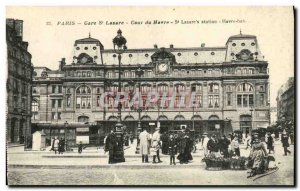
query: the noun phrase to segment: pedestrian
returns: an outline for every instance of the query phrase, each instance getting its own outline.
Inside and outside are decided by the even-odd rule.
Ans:
[[[65,153],[65,142],[63,138],[61,138],[59,142],[58,150],[58,154],[63,154],[64,151]]]
[[[230,135],[231,141],[234,139],[235,135],[235,133],[231,133]]]
[[[78,145],[78,153],[81,154],[83,149],[82,141],[80,141]]]
[[[254,176],[258,173],[262,173],[263,170],[264,172],[264,169],[262,168],[264,164],[264,157],[266,157],[268,155],[264,145],[262,141],[259,138],[258,134],[256,133],[254,133],[253,136],[253,144],[250,153],[249,157],[251,161],[251,164],[253,164],[251,167],[251,171],[250,176]]]
[[[152,137],[151,144],[152,149],[153,159],[152,163],[157,163],[156,161],[156,157],[158,159],[158,163],[159,163],[163,162],[160,160],[159,151],[161,147],[160,132],[159,134],[160,129],[158,126],[156,129],[155,127],[155,132],[154,132]]]
[[[208,141],[207,146],[208,151],[213,154],[217,153],[219,150],[219,146],[217,141],[216,136],[214,133],[211,137],[212,138]]]
[[[150,147],[149,141],[150,139],[150,135],[147,131],[145,127],[142,132],[141,132],[139,136],[140,144],[140,152],[142,155],[142,162],[148,163],[148,161],[149,163],[148,158]]]
[[[175,140],[173,135],[171,133],[168,143],[168,152],[170,156],[170,165],[174,164],[175,165],[176,165],[175,160],[175,156],[177,153],[177,144],[176,140]]]
[[[133,134],[130,135],[130,140],[131,144],[133,144],[134,138]]]
[[[231,149],[235,154],[236,156],[240,157],[240,151],[238,138],[236,135],[233,140],[231,142]]]
[[[110,134],[107,137],[105,141],[105,152],[109,152],[109,159],[108,163],[111,164],[112,164],[116,163],[115,158],[115,156],[117,148],[117,143],[118,145],[117,141],[116,136],[114,131],[112,130]]]
[[[220,140],[219,143],[219,148],[222,155],[223,153],[224,158],[229,158],[229,155],[228,148],[230,144],[230,140],[227,139],[225,135],[223,135]]]
[[[295,144],[294,143],[294,133],[293,130],[290,134],[290,137],[291,145]]]
[[[248,134],[246,138],[246,150],[250,147],[251,149],[251,144],[252,140],[251,142],[251,136]]]
[[[190,136],[188,130],[185,131],[185,133],[183,129],[182,131],[179,135],[179,141],[178,146],[179,156],[178,154],[177,158],[180,162],[180,164],[184,164],[183,163],[187,164],[190,161],[188,160],[193,160],[193,158],[191,154],[192,148],[192,146]]]
[[[168,154],[168,145],[169,137],[165,131],[161,136],[162,145],[162,149],[160,150],[162,150],[162,154]]]
[[[284,150],[284,154],[286,157],[287,153],[291,154],[291,151],[288,150],[289,144],[288,140],[289,138],[286,133],[285,130],[282,135],[282,139],[281,139]]]
[[[269,150],[269,154],[271,154],[271,150],[274,154],[274,147],[273,143],[274,145],[274,141],[273,137],[272,137],[270,132],[269,131],[267,138],[267,149]]]
[[[51,140],[51,147],[50,151],[54,151],[54,142],[55,138],[52,137]]]
[[[58,151],[59,144],[59,140],[56,136],[53,141],[53,150],[55,153],[55,155]]]
[[[204,155],[205,157],[208,153],[207,144],[210,139],[209,139],[207,135],[209,134],[205,133],[207,132],[203,133],[202,146],[202,147],[204,151]]]

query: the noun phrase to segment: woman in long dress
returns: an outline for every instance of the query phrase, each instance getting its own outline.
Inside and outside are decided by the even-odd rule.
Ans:
[[[249,157],[253,163],[252,167],[251,176],[253,176],[259,173],[263,173],[264,170],[266,170],[262,168],[265,167],[266,164],[264,164],[265,160],[265,158],[268,154],[267,155],[267,151],[264,145],[261,141],[258,136],[258,134],[253,134],[254,138],[253,143]]]

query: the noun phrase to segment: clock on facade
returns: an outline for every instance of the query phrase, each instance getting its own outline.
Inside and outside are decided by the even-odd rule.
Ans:
[[[83,56],[80,60],[81,63],[84,64],[88,61],[88,58],[85,56]]]
[[[237,58],[240,60],[244,60],[244,61],[248,60],[252,60],[253,58],[253,56],[249,50],[246,49],[242,50],[238,55],[237,53]]]
[[[169,71],[168,70],[168,64],[166,63],[160,63],[158,66],[158,71],[162,73]]]

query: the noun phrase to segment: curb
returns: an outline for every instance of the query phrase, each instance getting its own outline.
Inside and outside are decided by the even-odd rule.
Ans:
[[[108,158],[108,155],[42,155],[43,158]],[[126,155],[123,157],[128,158],[141,158],[141,155],[137,154],[139,155]],[[168,158],[171,156],[167,155],[160,155],[160,158]],[[201,158],[204,156],[197,155],[193,155],[193,158]],[[151,154],[150,156],[152,156]]]
[[[17,165],[19,164],[13,165],[8,165],[8,171],[10,171],[10,169],[56,169],[166,169],[191,168],[201,168],[205,167],[205,164],[186,164],[180,165],[182,164],[172,165],[157,165],[153,164],[145,165],[125,165],[121,163],[117,163],[119,164],[95,165]]]

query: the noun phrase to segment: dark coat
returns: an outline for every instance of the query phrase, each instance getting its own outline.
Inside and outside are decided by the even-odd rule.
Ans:
[[[177,143],[175,139],[170,140],[172,139],[170,139],[168,142],[168,151],[169,155],[176,155],[177,153]]]
[[[288,136],[283,136],[281,141],[282,141],[283,148],[284,147],[289,147]]]
[[[219,150],[219,146],[217,140],[213,141],[214,140],[210,139],[207,144],[207,147],[210,152],[218,152]]]
[[[219,143],[218,143],[220,151],[228,151],[228,148],[230,144],[230,141],[226,138],[222,139],[220,139]]]
[[[59,142],[58,151],[61,152],[65,152],[65,141],[61,139]]]
[[[112,133],[108,135],[106,140],[105,149],[106,152],[109,151],[109,155],[113,155],[114,151],[116,150],[117,144],[117,140],[115,134]]]
[[[268,136],[267,139],[267,149],[273,149],[273,138],[270,136]]]

